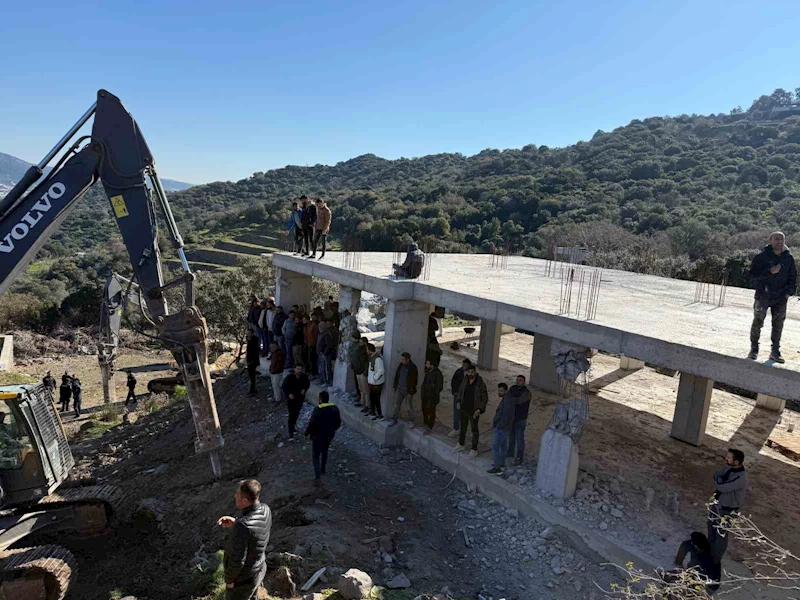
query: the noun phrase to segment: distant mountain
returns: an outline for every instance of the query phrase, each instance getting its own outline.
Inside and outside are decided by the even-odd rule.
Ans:
[[[165,178],[162,178],[161,181],[162,185],[166,191],[178,191],[187,189],[194,186],[194,184],[179,181]]]
[[[20,180],[31,164],[16,157],[0,152],[0,197],[8,192],[16,182]],[[162,184],[166,191],[178,191],[187,189],[193,186],[193,184],[178,181],[169,179],[162,179]]]

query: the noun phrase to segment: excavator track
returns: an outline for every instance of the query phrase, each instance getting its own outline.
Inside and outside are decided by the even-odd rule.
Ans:
[[[38,502],[37,506],[44,508],[72,505],[80,515],[78,532],[84,534],[96,534],[105,533],[111,526],[114,521],[121,521],[127,519],[127,508],[126,497],[120,488],[108,484],[104,485],[63,488],[43,498]]]
[[[0,600],[62,600],[67,593],[70,579],[77,571],[76,558],[67,549],[54,545],[44,545],[35,547],[6,550],[0,553]]]

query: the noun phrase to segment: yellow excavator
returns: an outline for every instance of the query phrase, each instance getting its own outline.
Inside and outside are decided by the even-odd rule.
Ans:
[[[209,455],[214,476],[222,475],[218,452],[224,444],[215,404],[208,363],[207,324],[195,304],[195,279],[184,254],[183,243],[151,154],[137,123],[115,95],[100,89],[95,102],[36,166],[32,166],[0,202],[0,294],[4,293],[60,225],[84,193],[98,180],[102,183],[128,253],[147,318],[157,331],[159,340],[172,352],[185,386],[197,436],[195,450]],[[19,547],[26,536],[36,532],[71,531],[93,534],[108,528],[119,515],[122,493],[112,486],[91,486],[60,489],[74,463],[60,419],[56,412],[49,391],[43,385],[0,387],[0,600],[60,600],[65,596],[76,562],[69,551],[58,546]],[[184,272],[171,282],[164,282],[158,239],[156,212],[160,212],[167,229],[166,233],[181,260]],[[91,135],[80,137],[58,158],[52,170],[45,174],[45,169],[93,116]],[[164,291],[182,285],[183,304],[169,311]]]

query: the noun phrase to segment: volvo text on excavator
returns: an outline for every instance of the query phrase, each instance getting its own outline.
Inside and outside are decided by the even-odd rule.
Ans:
[[[195,304],[194,276],[184,255],[182,239],[155,168],[153,157],[135,121],[115,95],[100,89],[96,101],[37,166],[32,166],[18,184],[0,201],[0,294],[4,293],[60,225],[83,194],[98,180],[102,183],[131,261],[133,272],[148,318],[158,330],[158,337],[175,356],[186,390],[196,431],[195,451],[209,454],[214,475],[222,475],[218,453],[223,443],[208,366],[207,325]],[[37,598],[63,599],[74,563],[69,551],[54,545],[9,549],[30,533],[70,530],[89,533],[105,529],[116,517],[122,494],[111,486],[74,487],[58,491],[73,463],[61,421],[44,386],[0,387],[0,451],[0,600]],[[164,282],[158,244],[156,209],[162,212],[168,235],[182,262],[183,274],[171,282]],[[44,170],[94,115],[91,134],[74,142],[45,176]],[[164,291],[182,285],[184,305],[168,309]]]

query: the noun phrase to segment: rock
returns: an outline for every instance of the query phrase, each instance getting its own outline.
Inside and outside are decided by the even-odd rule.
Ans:
[[[126,412],[123,416],[122,420],[124,424],[131,424],[135,423],[138,419],[138,415],[134,412]],[[91,423],[86,423],[80,427],[82,431],[85,425],[91,425]]]
[[[561,566],[561,560],[559,556],[554,556],[550,562],[551,569],[555,569]]]
[[[576,580],[574,583],[574,587],[576,591],[576,592],[580,592],[582,588],[582,584],[578,581]]]
[[[405,589],[411,586],[411,584],[408,578],[405,574],[401,573],[390,580],[386,582],[386,587],[390,589]]]
[[[339,577],[337,588],[340,595],[346,600],[360,600],[369,597],[373,586],[372,580],[368,574],[357,569],[350,569]]]
[[[381,551],[389,554],[394,553],[395,549],[394,541],[389,535],[383,535],[378,540],[378,545]]]
[[[271,595],[278,596],[284,598],[291,598],[295,596],[297,592],[296,585],[293,580],[290,572],[288,568],[284,566],[280,566],[270,574],[265,580],[263,585]]]
[[[582,488],[577,492],[575,496],[577,500],[584,500],[588,499],[591,495],[592,494],[592,490],[590,488],[586,487],[587,488]]]
[[[168,472],[169,468],[167,464],[161,464],[159,465],[153,469],[152,474],[157,475],[164,474]]]
[[[162,522],[168,511],[168,505],[163,501],[156,498],[147,498],[140,501],[138,504],[134,514],[136,518],[152,521],[158,523]]]
[[[384,553],[382,557],[383,562],[386,564],[392,564],[393,562],[393,557],[390,555],[392,554]]]
[[[608,485],[609,489],[612,493],[617,495],[621,494],[621,489],[619,481],[615,478],[611,480],[610,480]]]
[[[397,516],[397,521],[400,522],[404,522],[405,520],[405,518],[401,516],[399,516],[398,518]]]
[[[313,542],[310,546],[310,552],[312,555],[315,554],[320,554],[324,552],[324,545],[319,542]]]
[[[546,540],[547,539],[552,535],[552,527],[548,527],[542,531],[539,535],[539,537]]]
[[[654,496],[654,489],[648,487],[644,488],[645,498],[645,510],[649,512]]]
[[[293,554],[300,556],[304,556],[307,552],[306,548],[300,545],[296,545],[293,551]]]
[[[604,531],[608,529],[608,527],[609,527],[607,522],[603,521],[604,522],[601,522],[599,526],[600,530]]]
[[[519,518],[519,511],[516,509],[510,508],[505,510],[505,514],[513,518]]]
[[[562,506],[563,507],[558,508],[558,513],[562,515],[562,516],[566,516],[567,510],[566,508]]]
[[[385,456],[387,456],[391,454],[391,450],[387,448],[380,448],[379,451],[380,455]]]
[[[610,514],[616,518],[621,518],[623,517],[623,513],[619,510],[615,508],[611,508]]]

